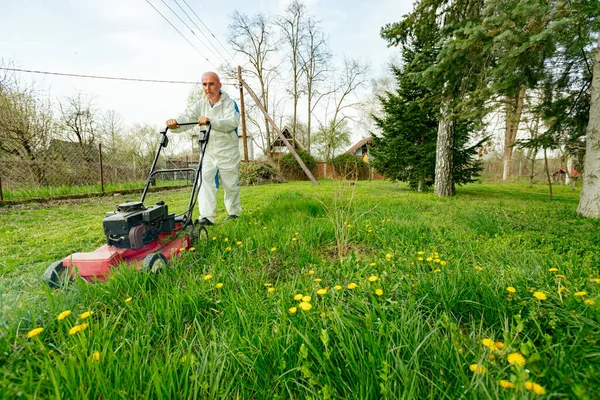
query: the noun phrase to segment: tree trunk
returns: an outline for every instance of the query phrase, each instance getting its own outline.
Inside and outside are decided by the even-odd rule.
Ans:
[[[580,215],[588,217],[600,218],[600,114],[600,37],[596,51],[591,92],[589,119],[587,127],[586,144],[586,152],[583,177],[583,186],[579,205],[577,211]]]
[[[423,192],[424,185],[425,181],[425,177],[423,173],[422,172],[419,176],[418,183],[417,191],[419,192]]]
[[[513,147],[521,118],[523,107],[525,91],[525,87],[521,87],[517,96],[509,101],[506,106],[505,127],[504,155],[503,176],[503,181],[507,180],[510,174],[510,164],[512,156]]]
[[[449,105],[445,102],[442,106],[438,129],[438,133],[436,149],[436,157],[435,176],[434,193],[439,197],[449,197],[454,195],[453,170],[453,154],[454,132],[454,126]]]
[[[544,157],[545,169],[547,177],[547,179],[549,187],[549,195],[551,201],[553,198],[552,186],[552,182],[548,164],[547,151],[545,147],[544,150]]]

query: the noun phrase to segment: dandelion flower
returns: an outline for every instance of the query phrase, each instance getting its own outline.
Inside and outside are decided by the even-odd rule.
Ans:
[[[597,284],[600,284],[600,278],[596,278],[592,280],[594,281],[593,282]]]
[[[484,269],[480,266],[478,265],[474,267],[476,268],[475,269],[479,271],[481,271]]]
[[[499,341],[498,341],[494,343],[496,344],[495,345],[497,349],[501,349],[504,348],[504,343],[503,343]]]
[[[502,387],[506,389],[513,388],[515,388],[515,386],[512,382],[505,380],[500,380],[499,382]]]
[[[540,385],[536,383],[534,383],[530,381],[526,381],[525,383],[525,387],[527,390],[532,391],[537,394],[542,395],[546,393],[545,389]]]
[[[546,300],[547,298],[547,297],[543,292],[537,291],[533,293],[533,296],[539,300]]]
[[[486,372],[486,368],[483,366],[477,363],[473,364],[472,363],[469,367],[470,370],[476,374],[482,374]]]
[[[95,351],[91,354],[90,359],[93,361],[99,361],[100,359],[100,353],[99,351]]]
[[[216,241],[217,237],[216,236],[211,239],[214,241]]]
[[[71,310],[65,310],[58,315],[57,320],[62,320],[67,317],[71,314]]]
[[[309,303],[311,300],[311,296],[303,296],[301,300],[302,302]]]
[[[215,288],[219,289],[223,287],[223,283],[217,283],[215,286]]]
[[[326,317],[326,313],[325,312],[321,312],[320,315],[321,319],[322,318]]]
[[[437,268],[439,269],[436,269],[432,272],[436,273],[440,273],[441,271],[441,269]]]
[[[310,270],[307,272],[311,275],[315,274],[315,271],[314,270]]]
[[[44,329],[45,328],[34,328],[27,333],[27,337],[30,338],[34,337],[40,334]]]
[[[508,355],[507,359],[510,364],[523,365],[525,364],[525,359],[520,353],[516,352],[515,352]]]
[[[433,258],[431,257],[427,257],[426,260],[428,262],[432,262],[433,260]]]
[[[125,302],[128,303],[132,301],[132,297],[127,297],[129,298],[125,299]]]
[[[89,326],[87,323],[83,323],[83,324],[73,326],[69,331],[69,334],[72,335],[84,330]]]
[[[589,305],[594,305],[595,303],[595,301],[590,299],[586,299],[585,301],[584,299],[584,304]]]
[[[324,288],[320,289],[317,292],[318,295],[324,295],[326,294],[328,290]]]
[[[293,236],[292,241],[297,241],[297,239],[298,238],[294,237]]]
[[[550,272],[557,272],[558,270],[559,269],[552,267],[554,268],[550,268],[549,271]]]
[[[300,308],[305,311],[308,311],[312,309],[312,305],[310,303],[306,302],[301,302],[299,305]]]
[[[232,249],[232,248],[233,247],[229,246],[224,250],[229,251],[233,250]]]
[[[376,266],[376,263],[375,262],[372,262],[368,265],[372,267]]]
[[[224,242],[228,242],[230,240],[228,238],[224,238]]]
[[[178,250],[181,252],[185,252],[186,249],[183,247]]]
[[[274,252],[278,249],[276,247],[272,247],[271,250],[271,252]]]
[[[206,274],[203,279],[206,281],[210,280],[211,278],[212,280],[213,275],[211,274]]]
[[[297,311],[297,307],[292,307],[288,309],[288,312],[291,314],[295,314]]]
[[[442,261],[438,258],[435,258],[433,261],[436,263],[440,263]]]
[[[271,287],[269,288],[268,288],[267,292],[270,293],[274,292],[276,289],[272,287]]]
[[[389,260],[393,257],[393,255],[389,253],[387,254],[386,255],[386,259]]]
[[[190,247],[189,250],[190,252],[194,252],[196,250],[195,247]]]
[[[347,285],[348,289],[355,289],[358,285],[355,283],[351,283]]]
[[[336,285],[335,284],[334,289],[338,291],[342,289],[342,286],[338,285]]]
[[[270,287],[273,285],[270,283],[264,283],[264,286],[266,287]]]
[[[443,266],[444,266],[448,263],[447,262],[442,260],[441,262],[440,260],[440,265]]]
[[[423,261],[423,257],[418,257],[417,260],[419,261]]]
[[[368,280],[370,282],[374,282],[378,280],[378,276],[374,275],[373,275],[369,277]]]
[[[424,254],[424,251],[418,251],[417,254],[422,255]]]
[[[383,290],[381,289],[377,289],[376,288],[375,293],[377,296],[381,296],[383,294]]]
[[[314,281],[315,282],[319,283],[320,282],[323,280],[320,278],[315,278]]]
[[[82,319],[86,319],[92,315],[93,313],[93,311],[87,311],[79,315],[79,318]]]
[[[516,289],[514,287],[510,286],[505,289],[510,293],[516,293]]]
[[[491,339],[487,338],[485,338],[481,340],[481,342],[484,346],[488,347],[495,346],[495,342]]]
[[[576,292],[575,291],[574,296],[579,297],[585,296],[588,293],[585,291],[578,291],[580,292]]]
[[[304,296],[301,294],[297,294],[294,296],[294,300],[301,301]]]
[[[568,289],[565,288],[567,287],[562,286],[560,288],[559,286],[558,293],[560,294]]]
[[[236,241],[236,243],[238,246],[242,245],[242,241]]]

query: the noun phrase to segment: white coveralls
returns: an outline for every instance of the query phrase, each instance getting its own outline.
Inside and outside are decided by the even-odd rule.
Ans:
[[[215,178],[218,172],[221,183],[224,189],[224,204],[229,215],[240,216],[242,211],[240,199],[240,191],[238,171],[238,165],[241,159],[239,148],[239,141],[236,130],[240,122],[240,114],[233,100],[226,93],[221,92],[220,100],[212,106],[204,93],[199,101],[198,101],[182,115],[178,117],[177,122],[190,122],[197,121],[200,116],[208,117],[211,124],[211,130],[202,166],[202,182],[198,196],[200,218],[206,218],[214,224],[216,220],[216,198],[217,188]],[[172,130],[176,132],[181,132],[195,127],[191,125]]]

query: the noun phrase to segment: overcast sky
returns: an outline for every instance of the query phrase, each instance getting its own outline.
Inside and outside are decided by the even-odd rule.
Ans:
[[[10,63],[16,68],[63,73],[180,81],[198,81],[204,71],[215,70],[220,57],[234,52],[227,44],[228,25],[235,10],[251,16],[261,13],[272,15],[282,15],[290,1],[278,0],[231,0],[222,2],[193,0],[2,0],[2,22],[0,26],[0,57],[5,67]],[[398,54],[397,48],[387,48],[386,44],[379,36],[380,29],[387,23],[399,21],[412,7],[412,0],[309,0],[303,2],[311,15],[321,22],[321,27],[328,37],[328,44],[338,61],[345,57],[371,62],[372,78],[381,75],[391,57]],[[20,80],[27,83],[32,79],[54,100],[81,92],[94,98],[94,103],[102,112],[111,109],[120,114],[126,124],[138,122],[162,125],[167,118],[182,113],[191,85],[128,82],[64,77],[19,73]],[[171,6],[194,30],[194,36],[166,6]],[[203,32],[198,31],[181,11],[178,4],[187,12]],[[192,44],[188,43],[150,4],[160,11]],[[237,97],[237,89],[226,85],[225,90]],[[201,21],[196,18],[187,5],[197,14]],[[211,40],[208,44],[202,33]],[[233,59],[232,66],[238,66]]]

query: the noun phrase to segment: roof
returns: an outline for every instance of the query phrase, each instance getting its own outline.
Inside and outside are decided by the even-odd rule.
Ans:
[[[373,140],[371,136],[362,139],[356,143],[349,149],[344,153],[348,154],[354,154],[356,150],[364,146],[365,145],[372,145]]]
[[[576,170],[572,168],[570,172],[570,177],[576,178],[581,177],[581,174]],[[566,168],[561,168],[558,170],[554,171],[553,175],[560,174],[558,173],[566,174],[567,170]]]

